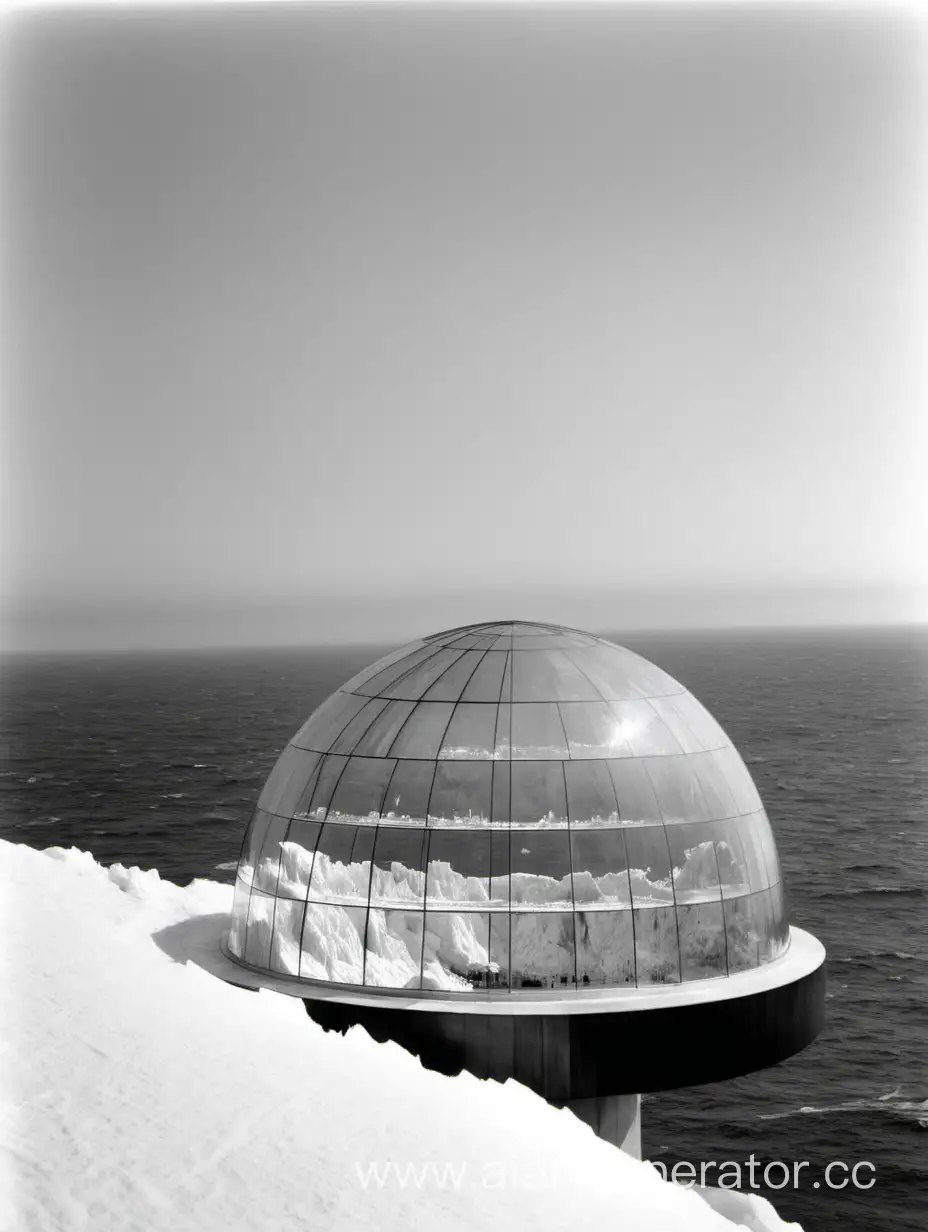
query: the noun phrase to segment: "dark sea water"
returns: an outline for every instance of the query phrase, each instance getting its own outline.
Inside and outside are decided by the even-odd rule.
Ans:
[[[928,629],[625,635],[617,639],[667,669],[707,705],[737,744],[756,779],[776,835],[792,903],[792,922],[817,934],[828,949],[828,1022],[817,1043],[779,1067],[736,1081],[646,1097],[643,1115],[644,1154],[653,1160],[721,1161],[808,1161],[798,1188],[767,1192],[784,1218],[799,1220],[807,1231],[849,1229],[870,1232],[927,1232],[928,1215]],[[278,751],[313,708],[344,680],[387,647],[8,659],[0,680],[3,750],[0,783],[0,836],[35,847],[76,845],[100,860],[158,868],[162,876],[183,884],[196,876],[231,881],[244,827]],[[870,1190],[827,1189],[822,1172],[831,1160],[874,1163],[876,1183]],[[698,1040],[680,1039],[680,1048],[698,1047]]]

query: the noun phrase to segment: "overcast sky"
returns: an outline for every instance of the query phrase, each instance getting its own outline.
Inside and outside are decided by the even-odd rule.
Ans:
[[[15,645],[46,646],[401,637],[473,619],[523,617],[594,627],[926,619],[924,364],[918,348],[924,290],[924,23],[895,8],[650,6],[641,8],[235,8],[36,13],[7,19],[4,207],[7,251],[6,585]]]

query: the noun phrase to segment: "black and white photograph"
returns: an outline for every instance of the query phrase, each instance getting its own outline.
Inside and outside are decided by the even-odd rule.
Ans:
[[[734,0],[117,2],[7,4],[0,15],[0,749],[0,1232],[924,1232],[928,1224],[928,239],[928,7],[919,3]]]

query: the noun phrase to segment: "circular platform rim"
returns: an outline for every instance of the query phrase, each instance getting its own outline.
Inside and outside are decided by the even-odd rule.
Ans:
[[[811,934],[796,927],[790,927],[790,944],[784,955],[770,963],[730,976],[679,984],[646,987],[573,990],[520,990],[516,993],[465,993],[447,996],[431,991],[411,994],[405,990],[366,991],[355,986],[340,986],[272,973],[252,966],[229,952],[224,934],[219,947],[227,969],[215,972],[229,983],[255,990],[266,989],[306,1000],[331,1001],[352,1006],[425,1012],[514,1016],[569,1015],[631,1012],[707,1004],[750,997],[800,981],[823,965],[827,956],[823,945]]]

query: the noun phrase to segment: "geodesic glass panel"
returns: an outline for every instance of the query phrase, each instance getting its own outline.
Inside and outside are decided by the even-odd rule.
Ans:
[[[789,944],[787,905],[776,847],[760,797],[745,764],[711,714],[672,677],[632,652],[580,631],[530,623],[494,622],[446,631],[408,644],[356,674],[310,716],[281,755],[263,789],[243,842],[226,948],[240,962],[306,981],[450,995],[518,995],[521,989],[589,989],[723,978],[777,959]]]

